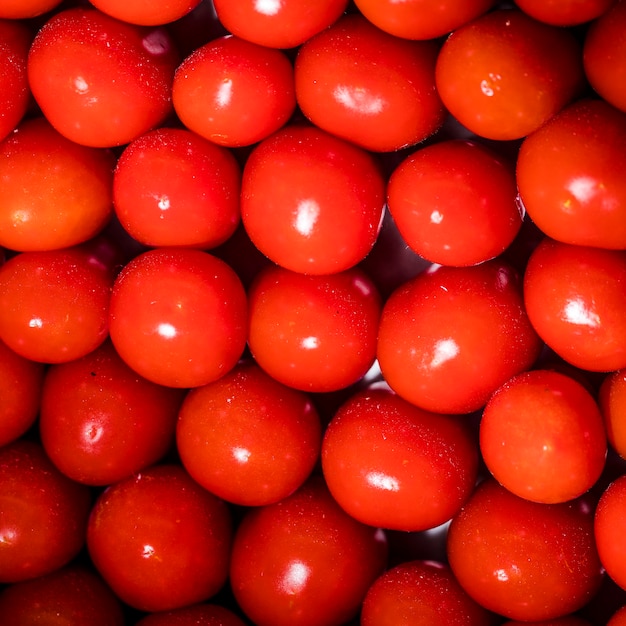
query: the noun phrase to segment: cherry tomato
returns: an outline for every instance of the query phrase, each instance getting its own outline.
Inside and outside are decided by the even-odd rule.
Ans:
[[[626,459],[626,368],[607,374],[601,385],[598,394],[598,400],[605,426],[608,440],[612,447],[622,458]]]
[[[182,246],[209,249],[223,243],[233,234],[240,220],[239,199],[241,176],[240,167],[232,153],[185,129],[159,128],[143,135],[126,147],[117,162],[113,185],[113,198],[117,217],[128,233],[137,241],[147,246]]]
[[[528,318],[523,306],[521,282],[516,272],[505,261],[493,260],[476,266],[459,268],[440,266],[432,266],[396,289],[387,300],[383,308],[379,330],[377,355],[383,375],[391,388],[408,401],[427,410],[440,413],[470,413],[483,407],[492,393],[514,375],[529,369],[539,355],[541,343]]]
[[[89,0],[91,4],[104,13],[120,20],[134,24],[150,26],[151,25],[163,25],[179,19],[191,12],[194,8],[200,4],[201,0],[170,0],[156,3],[151,0],[134,0],[130,3],[126,0]]]
[[[110,310],[110,336],[116,349],[124,361],[141,376],[160,385],[183,388],[204,385],[217,379],[235,366],[243,351],[246,340],[246,294],[239,278],[228,265],[216,257],[201,250],[169,248],[161,248],[142,253],[125,266],[117,278],[113,287]]]
[[[234,595],[240,607],[257,626],[321,626],[341,624],[356,616],[368,588],[383,571],[387,555],[387,542],[382,532],[358,522],[346,514],[332,498],[320,477],[315,476],[292,495],[275,504],[248,510],[235,534],[230,567],[230,579]]]
[[[626,367],[626,252],[559,243],[546,238],[533,252],[529,260],[524,280],[524,300],[530,321],[537,332],[551,349],[567,362],[582,369],[594,372],[606,372]]]
[[[582,24],[596,19],[605,13],[616,0],[515,0],[515,4],[527,14],[537,20],[556,26],[573,26]]]
[[[87,532],[87,546],[94,565],[118,597],[128,605],[144,611],[164,611],[182,607],[208,599],[217,593],[226,582],[232,534],[231,515],[224,502],[197,485],[180,466],[166,464],[155,466],[108,487],[98,498],[91,512]]]
[[[171,94],[174,72],[179,60],[179,53],[174,49],[172,39],[165,29],[138,26],[119,21],[94,9],[77,7],[61,11],[53,15],[36,36],[30,49],[28,64],[29,84],[34,97],[45,116],[60,133],[76,143],[97,147],[109,147],[125,144],[163,122],[172,111]]]
[[[587,502],[576,500],[569,503],[547,504],[535,503],[514,495],[492,479],[487,479],[474,492],[462,511],[453,519],[449,529],[447,549],[450,566],[460,584],[470,596],[482,606],[510,619],[525,621],[538,621],[564,616],[582,607],[597,592],[604,574],[594,544],[593,515]]]
[[[454,266],[473,265],[498,256],[513,242],[522,225],[522,216],[516,202],[517,192],[514,167],[489,148],[479,143],[457,139],[440,141],[417,150],[403,160],[392,173],[387,186],[388,207],[404,240],[418,254],[431,262]]]
[[[584,84],[580,44],[572,32],[536,21],[519,10],[511,9],[499,9],[488,13],[455,30],[442,46],[436,65],[436,85],[444,105],[459,122],[477,135],[496,140],[509,140],[522,138],[537,129],[580,93]]]
[[[241,206],[243,224],[254,245],[275,263],[293,271],[310,274],[329,274],[349,269],[359,262],[371,251],[380,229],[385,199],[385,181],[378,163],[369,153],[316,127],[293,125],[279,131],[256,146],[246,162],[243,172]]]
[[[168,611],[149,614],[135,623],[136,626],[246,626],[245,622],[228,609],[219,605],[218,604],[198,604]]]
[[[309,40],[299,49],[295,64],[295,81],[297,102],[304,115],[318,127],[369,150],[381,152],[390,151],[416,144],[432,134],[441,126],[445,118],[445,111],[435,87],[435,65],[438,49],[434,41],[408,41],[393,36],[379,29],[359,14],[351,14],[343,17],[331,27]]]
[[[173,84],[173,105],[178,116],[187,128],[220,145],[232,147],[248,146],[264,139],[287,123],[295,110],[296,102],[293,67],[289,59],[282,51],[265,47],[234,36],[225,36],[213,40],[196,50],[183,61],[176,71]]]

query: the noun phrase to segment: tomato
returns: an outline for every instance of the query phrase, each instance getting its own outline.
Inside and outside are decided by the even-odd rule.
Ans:
[[[374,284],[362,270],[355,268],[334,274],[308,276],[278,267],[270,266],[259,273],[249,291],[249,320],[248,345],[255,360],[270,376],[284,384],[304,391],[317,392],[337,391],[359,381],[374,363],[381,306],[380,296]]]
[[[61,4],[62,0],[3,0],[0,4],[0,18],[13,19],[26,19],[36,17],[53,10]]]
[[[215,380],[233,368],[242,354],[246,340],[246,294],[239,278],[227,264],[209,253],[199,250],[175,248],[160,248],[141,253],[125,266],[113,285],[110,309],[110,337],[120,356],[132,369],[145,378],[160,385],[183,388],[203,385]]]
[[[497,140],[520,139],[537,129],[573,99],[581,93],[584,83],[580,45],[572,32],[536,21],[522,12],[514,9],[499,9],[488,13],[457,29],[444,43],[439,54],[436,69],[436,85],[444,105],[460,123],[479,136]]]
[[[391,174],[387,189],[388,207],[404,240],[417,254],[434,263],[456,266],[473,265],[498,256],[513,242],[522,225],[522,216],[516,202],[517,193],[514,166],[489,148],[477,142],[456,139],[440,141],[417,150],[403,160]]]
[[[524,280],[524,300],[529,318],[533,326],[548,346],[563,359],[576,367],[594,372],[606,372],[626,367],[626,252],[559,243],[546,238],[534,251],[529,260]]]
[[[173,610],[149,614],[136,622],[135,626],[197,626],[201,624],[204,626],[245,626],[245,622],[228,609],[219,605],[206,603],[193,605]]]
[[[466,592],[484,607],[510,619],[525,621],[535,621],[551,619],[572,613],[583,606],[599,588],[603,573],[594,542],[593,515],[587,502],[578,500],[567,503],[549,504],[535,503],[514,495],[492,479],[486,479],[474,492],[462,511],[453,519],[449,529],[447,549],[451,569]]]
[[[306,117],[318,127],[369,150],[381,152],[391,151],[416,144],[434,133],[442,124],[445,118],[445,111],[435,87],[435,65],[438,49],[434,41],[408,41],[393,36],[377,28],[361,15],[351,14],[341,18],[333,26],[310,39],[299,49],[295,63],[295,82],[298,105]]]
[[[358,263],[371,251],[380,229],[385,199],[385,183],[379,163],[367,152],[318,128],[304,125],[290,125],[269,137],[255,147],[247,160],[243,171],[241,204],[242,220],[247,233],[255,246],[275,263],[293,271],[310,274],[329,274],[349,269]]]
[[[583,99],[565,108],[542,127],[525,139],[521,146],[517,163],[517,178],[521,199],[529,215],[544,233],[552,238],[566,243],[614,249],[626,249],[626,184],[621,176],[626,163],[622,147],[626,137],[626,115],[600,99]]]
[[[28,580],[51,573],[69,563],[83,548],[91,498],[88,488],[71,481],[54,467],[39,444],[25,439],[20,439],[0,448],[0,583],[11,583]]]
[[[612,447],[622,458],[626,459],[626,416],[626,381],[626,369],[621,369],[607,375],[602,382],[598,394],[598,400],[607,434],[608,440]]]
[[[117,162],[113,184],[113,197],[116,215],[122,225],[134,240],[151,247],[181,246],[208,249],[223,243],[233,234],[240,220],[239,197],[241,178],[240,166],[231,152],[185,129],[159,128],[143,135],[126,147]]]
[[[142,27],[119,21],[94,9],[77,7],[58,12],[39,30],[30,49],[28,60],[28,75],[31,92],[46,118],[65,137],[80,144],[97,147],[110,147],[125,144],[163,122],[172,111],[171,92],[174,72],[180,58],[167,31],[162,28]]]
[[[515,0],[515,4],[527,14],[540,21],[557,26],[576,26],[597,19],[609,9],[616,0]]]
[[[224,502],[197,485],[180,466],[165,464],[155,466],[108,487],[97,499],[90,515],[87,531],[87,545],[92,561],[106,582],[123,602],[142,611],[164,611],[182,607],[208,599],[217,593],[226,582],[232,533],[230,512]]]
[[[626,605],[616,611],[611,617],[607,623],[607,626],[622,626],[626,625]]]
[[[315,476],[292,495],[274,504],[248,510],[235,534],[230,567],[230,579],[234,595],[240,607],[257,626],[320,626],[342,624],[356,616],[368,588],[383,571],[387,555],[387,543],[380,530],[361,524],[346,514],[332,498],[320,477]]]
[[[264,139],[285,125],[294,112],[296,105],[293,67],[290,60],[282,51],[265,47],[234,36],[225,36],[213,40],[197,49],[183,60],[175,73],[172,96],[176,113],[185,126],[207,139],[223,146],[236,147],[252,145]],[[249,107],[251,102],[255,102],[254,108]]]
[[[90,0],[91,4],[101,11],[117,19],[134,24],[150,26],[151,25],[163,25],[179,19],[191,12],[194,8],[200,4],[201,0],[169,0],[165,2],[154,3],[150,0],[135,0],[131,2],[124,0]]]
[[[276,48],[295,48],[329,26],[341,16],[348,4],[348,0],[242,0],[236,3],[229,0],[213,0],[217,17],[229,32],[241,38],[264,46]]]
[[[321,426],[319,417],[311,400],[305,394],[285,386],[273,379],[251,361],[243,361],[230,372],[215,382],[190,390],[180,409],[177,430],[177,449],[183,464],[192,477],[208,490],[227,501],[246,506],[260,506],[279,501],[293,493],[308,477],[317,461],[321,444]]]
[[[541,343],[527,316],[523,306],[521,282],[516,272],[505,261],[493,260],[475,266],[458,268],[435,265],[399,286],[387,300],[383,308],[378,337],[377,357],[384,377],[392,389],[409,402],[427,410],[440,413],[470,413],[484,406],[492,393],[514,375],[530,368],[540,353]]]
[[[552,503],[568,501],[582,495],[596,483],[603,471],[607,452],[607,442],[601,413],[595,400],[582,384],[562,373],[548,370],[533,370],[514,377],[494,393],[483,411],[480,426],[480,446],[484,462],[496,479],[510,491],[521,497],[537,502]]]

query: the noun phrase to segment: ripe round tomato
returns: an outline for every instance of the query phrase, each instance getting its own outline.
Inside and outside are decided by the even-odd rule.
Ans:
[[[134,240],[151,247],[182,246],[206,249],[213,248],[227,240],[234,232],[240,220],[239,199],[241,176],[240,166],[231,152],[185,129],[171,128],[159,128],[143,135],[126,147],[117,161],[113,184],[113,198],[116,214],[121,224]]]
[[[183,388],[199,386],[214,381],[234,367],[242,353],[246,342],[247,303],[244,288],[234,271],[225,262],[202,250],[175,248],[160,248],[141,253],[125,266],[114,283],[110,307],[110,337],[121,358],[141,376],[160,385]]]
[[[117,20],[95,9],[77,7],[64,10],[54,14],[36,36],[30,49],[28,61],[28,77],[32,93],[44,115],[59,132],[76,143],[97,147],[109,147],[125,144],[163,122],[172,111],[171,92],[174,72],[180,58],[167,31],[162,28],[140,27]]]
[[[436,69],[436,85],[444,105],[461,124],[477,135],[496,140],[520,139],[537,129],[580,93],[584,84],[580,44],[572,32],[536,21],[519,10],[511,9],[499,9],[487,13],[454,31],[444,43],[439,54]]]
[[[427,410],[440,413],[470,413],[483,407],[492,393],[514,375],[530,368],[540,353],[541,343],[524,310],[520,280],[516,272],[505,261],[493,260],[475,266],[458,268],[442,266],[432,266],[396,289],[387,300],[383,308],[379,330],[377,355],[383,375],[391,388],[408,401]]]
[[[606,372],[626,367],[626,251],[606,250],[557,242],[547,238],[532,251],[524,279],[524,301],[529,318],[536,331],[550,348],[563,359],[576,367],[594,372]]]
[[[556,26],[574,26],[595,20],[606,12],[616,0],[515,0],[515,4],[527,14],[537,20]]]
[[[514,166],[489,148],[479,143],[457,139],[440,141],[417,150],[403,160],[391,174],[387,187],[388,207],[404,240],[417,254],[432,262],[450,266],[473,265],[498,256],[513,242],[522,225],[522,216],[516,202],[517,193]]]
[[[89,0],[91,4],[104,13],[123,21],[140,25],[163,25],[179,19],[191,12],[194,8],[200,4],[201,0],[167,0],[167,2],[154,2],[150,0],[134,0],[130,3],[126,0]]]
[[[231,35],[212,40],[185,58],[176,71],[173,84],[173,105],[178,116],[186,127],[217,144],[230,147],[249,146],[264,139],[287,123],[295,110],[296,102],[293,67],[289,59],[282,51],[262,46]]]
[[[371,251],[379,232],[385,204],[385,183],[379,163],[367,152],[316,127],[292,125],[279,131],[256,146],[246,161],[243,172],[241,203],[242,220],[247,233],[256,247],[275,263],[293,271],[308,274],[328,274],[343,271],[356,265]]]
[[[236,615],[231,610],[216,604],[203,603],[172,610],[148,614],[135,623],[136,626],[246,626],[245,622]]]
[[[607,375],[602,382],[598,395],[598,401],[602,414],[608,440],[612,447],[622,458],[626,459],[626,410],[626,369],[621,369]]]
[[[452,521],[448,534],[447,551],[451,569],[466,592],[482,606],[510,619],[525,621],[535,621],[551,619],[572,613],[583,606],[599,588],[603,573],[594,542],[593,517],[588,503],[578,500],[569,503],[549,504],[536,503],[516,496],[492,479],[487,479],[476,489],[463,509]]]
[[[604,468],[607,451],[607,442],[601,413],[593,397],[582,384],[560,372],[547,370],[533,370],[516,376],[499,388],[489,400],[482,414],[480,425],[480,446],[484,462],[494,477],[512,493],[535,502],[551,503],[564,502],[582,495],[596,483]]]
[[[408,41],[393,36],[379,29],[359,14],[351,14],[343,17],[332,26],[309,40],[299,49],[295,63],[295,82],[298,105],[306,117],[318,127],[369,150],[385,152],[416,144],[432,134],[442,125],[446,114],[435,86],[435,65],[438,47],[434,41]]]
[[[232,532],[230,512],[224,502],[197,485],[180,466],[166,464],[155,466],[108,487],[97,499],[91,512],[87,532],[87,545],[92,561],[109,586],[124,603],[144,611],[164,611],[182,607],[208,599],[221,589],[227,578]]]

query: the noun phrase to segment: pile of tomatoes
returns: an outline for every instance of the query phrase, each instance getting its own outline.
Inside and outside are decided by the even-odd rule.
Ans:
[[[298,626],[353,625],[582,626],[626,623],[626,0],[403,0],[0,0],[0,624]]]

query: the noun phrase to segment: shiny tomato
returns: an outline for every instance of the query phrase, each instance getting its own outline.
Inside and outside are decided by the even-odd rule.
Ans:
[[[203,603],[172,610],[153,613],[145,616],[135,623],[136,626],[246,626],[245,622],[229,609],[216,604]]]
[[[537,129],[579,94],[584,84],[580,44],[572,32],[536,21],[519,10],[511,9],[499,9],[488,13],[454,31],[442,46],[437,62],[436,73],[437,88],[445,106],[457,120],[475,134],[495,140],[509,140],[522,138]]]
[[[150,26],[151,25],[164,25],[179,19],[191,12],[194,8],[200,4],[201,0],[170,0],[156,3],[151,0],[134,0],[130,3],[126,0],[90,0],[91,4],[101,11],[117,19],[134,24]]]
[[[117,278],[113,287],[110,310],[110,335],[114,345],[123,360],[141,376],[158,384],[180,388],[200,386],[217,379],[235,366],[243,351],[246,341],[246,294],[239,278],[228,265],[213,255],[200,250],[169,248],[160,248],[142,253],[125,266]]]
[[[143,135],[126,147],[117,161],[113,184],[113,198],[116,214],[123,227],[135,240],[146,246],[181,246],[208,249],[223,243],[233,234],[240,220],[239,199],[241,176],[240,166],[231,152],[185,129],[173,128],[159,128]]]
[[[77,143],[97,147],[110,147],[127,143],[165,120],[172,111],[171,93],[174,71],[180,59],[169,34],[162,28],[141,27],[117,20],[95,9],[78,7],[64,10],[54,14],[36,36],[30,49],[28,64],[29,84],[34,97],[45,116],[60,133]]]
[[[473,265],[498,256],[513,242],[522,225],[522,216],[516,202],[517,193],[514,166],[484,144],[460,140],[443,140],[417,150],[403,160],[392,173],[387,186],[388,207],[403,238],[414,251],[427,260],[444,265],[460,266]]]
[[[616,0],[515,0],[515,4],[527,14],[540,21],[557,26],[575,26],[597,19],[609,9]]]
[[[331,27],[309,40],[299,49],[295,63],[295,80],[297,101],[304,115],[318,127],[369,150],[381,152],[391,151],[416,144],[432,134],[442,125],[446,114],[435,86],[435,65],[438,49],[434,41],[408,41],[393,36],[379,29],[359,14],[351,14],[343,17]]]
[[[536,331],[550,348],[567,362],[582,369],[597,372],[606,372],[626,367],[626,252],[559,243],[546,238],[533,252],[529,260],[524,280],[524,299],[529,318]]]
[[[173,84],[173,105],[178,116],[185,126],[207,139],[220,145],[232,147],[248,146],[264,139],[287,123],[295,110],[296,102],[293,67],[290,60],[282,51],[265,47],[234,36],[225,36],[213,40],[201,47],[185,58],[176,71]]]
[[[293,125],[282,129],[256,146],[246,162],[243,172],[241,206],[243,224],[254,245],[275,263],[293,271],[310,274],[328,274],[345,270],[357,264],[371,251],[379,232],[385,203],[385,183],[380,166],[371,154],[318,128],[302,125]]]
[[[598,400],[605,426],[608,440],[612,447],[622,458],[626,459],[626,369],[621,369],[607,375],[602,382],[598,395]]]
[[[487,479],[476,489],[463,509],[453,520],[449,528],[447,550],[450,565],[458,581],[468,594],[484,607],[510,619],[525,621],[545,620],[567,615],[582,607],[599,588],[603,573],[594,542],[593,515],[587,502],[576,500],[569,503],[543,504],[532,502],[514,495],[492,479]]]
[[[208,599],[221,589],[227,578],[232,532],[230,512],[224,502],[197,485],[179,465],[156,465],[111,486],[100,495],[92,509],[87,530],[87,546],[94,565],[118,597],[129,606],[145,611],[164,611],[182,607]]]
[[[387,556],[387,543],[382,531],[361,524],[346,514],[332,498],[320,477],[316,476],[288,498],[268,506],[248,510],[235,535],[230,567],[230,579],[234,595],[240,607],[257,626],[328,626],[342,624],[356,616],[368,588],[383,571]]]
[[[505,261],[493,260],[475,266],[458,268],[434,265],[397,288],[385,302],[379,329],[377,354],[382,373],[391,388],[408,401],[427,410],[442,413],[470,413],[483,407],[492,393],[514,375],[530,368],[540,353],[541,343],[524,310],[521,283],[518,274]]]

